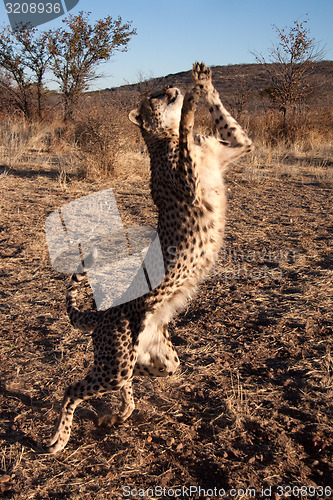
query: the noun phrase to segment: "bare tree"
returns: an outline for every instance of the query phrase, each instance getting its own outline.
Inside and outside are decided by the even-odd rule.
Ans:
[[[25,65],[33,76],[33,84],[36,90],[37,108],[38,117],[42,118],[43,100],[46,92],[43,83],[45,73],[48,67],[48,64],[51,57],[47,45],[48,35],[45,31],[37,35],[37,29],[28,28],[20,30],[15,33],[18,43],[23,47],[24,61]]]
[[[264,65],[270,80],[270,86],[266,89],[266,93],[272,101],[283,113],[283,122],[285,127],[288,110],[295,109],[296,104],[302,102],[310,89],[308,79],[313,63],[322,59],[323,51],[312,37],[311,39],[309,30],[306,26],[308,20],[294,21],[292,28],[286,28],[281,29],[275,26],[273,26],[278,38],[278,43],[269,50],[268,59],[260,53],[254,53],[257,62]]]
[[[91,82],[98,77],[96,70],[98,65],[110,59],[116,50],[125,51],[132,35],[136,35],[136,29],[130,29],[130,23],[122,24],[122,18],[114,20],[109,16],[104,19],[99,20],[93,25],[89,24],[88,19],[89,15],[82,12],[77,16],[71,15],[63,21],[65,27],[49,33],[49,41],[48,45],[51,56],[51,69],[59,84],[64,106],[64,120],[72,119],[75,105],[83,91],[87,90]]]
[[[10,78],[1,79],[0,84],[3,92],[8,95],[8,99],[15,103],[16,107],[20,109],[26,117],[30,118],[31,114],[31,107],[32,97],[31,93],[32,89],[32,83],[31,76],[27,74],[26,69],[23,47],[18,44],[15,34],[8,26],[0,34],[0,67]]]
[[[4,112],[7,113],[15,109],[15,103],[12,97],[12,92],[13,82],[8,72],[0,68],[0,112]]]
[[[0,80],[0,86],[4,94],[17,108],[21,110],[26,118],[31,118],[36,110],[37,115],[41,118],[42,114],[43,80],[49,58],[48,50],[46,41],[47,35],[44,33],[39,34],[36,28],[22,27],[18,30],[13,32],[11,28],[7,27],[0,32],[0,67],[7,77]]]

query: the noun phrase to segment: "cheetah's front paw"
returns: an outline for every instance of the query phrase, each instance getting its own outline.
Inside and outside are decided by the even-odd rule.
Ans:
[[[203,62],[200,64],[196,61],[193,66],[192,72],[192,76],[195,84],[200,88],[201,92],[206,93],[212,90],[211,71]]]

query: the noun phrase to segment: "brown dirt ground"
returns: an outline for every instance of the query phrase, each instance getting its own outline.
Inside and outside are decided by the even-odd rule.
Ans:
[[[255,498],[284,498],[291,491],[277,486],[297,486],[288,498],[299,498],[297,487],[305,486],[307,498],[330,498],[330,491],[319,488],[332,485],[332,383],[333,379],[332,342],[332,255],[328,252],[332,235],[332,190],[328,187],[320,186],[309,172],[298,178],[266,178],[259,183],[246,181],[241,166],[232,167],[227,177],[229,206],[225,248],[212,275],[201,288],[197,297],[170,327],[181,361],[180,373],[169,379],[136,380],[135,385],[136,409],[131,419],[122,426],[99,429],[95,424],[98,414],[119,403],[116,395],[93,399],[81,405],[76,411],[71,439],[65,451],[55,456],[42,455],[40,446],[50,437],[65,386],[85,374],[92,357],[90,337],[71,328],[65,312],[64,299],[67,277],[53,270],[48,257],[44,229],[45,219],[53,210],[78,197],[110,187],[114,189],[123,219],[128,224],[156,224],[156,215],[149,194],[148,183],[111,181],[96,183],[71,180],[65,190],[53,171],[22,166],[1,177],[1,302],[0,473],[0,496],[19,499],[79,499],[140,498],[175,498],[173,487],[193,487],[225,489],[225,495],[203,490],[191,498],[250,498],[249,488],[255,488]],[[187,498],[185,489],[178,498]],[[158,486],[167,490],[149,490]]]

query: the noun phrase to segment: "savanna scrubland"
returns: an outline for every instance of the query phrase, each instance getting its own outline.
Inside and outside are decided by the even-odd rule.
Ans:
[[[205,489],[193,498],[213,498],[212,489],[225,490],[225,498],[244,498],[250,487],[263,499],[262,488],[272,488],[271,498],[292,497],[329,498],[332,474],[332,392],[333,370],[332,345],[332,84],[333,62],[317,63],[311,77],[311,91],[303,104],[295,106],[286,116],[271,106],[262,65],[242,65],[213,68],[213,79],[222,100],[255,142],[255,152],[228,168],[226,177],[228,207],[225,243],[216,266],[195,299],[171,325],[171,334],[182,364],[178,373],[169,379],[135,380],[136,409],[131,419],[120,427],[97,428],[97,415],[118,404],[117,394],[89,400],[76,411],[71,439],[65,451],[55,456],[42,455],[40,445],[50,437],[65,387],[85,374],[92,358],[91,337],[71,328],[66,314],[64,300],[68,277],[53,270],[48,255],[44,226],[47,216],[59,207],[82,196],[111,187],[115,194],[122,219],[125,225],[156,225],[156,213],[149,191],[149,157],[138,131],[127,118],[142,93],[173,83],[185,91],[192,82],[189,71],[119,88],[83,94],[72,123],[63,124],[55,92],[48,95],[45,119],[28,121],[3,110],[0,120],[1,292],[0,490],[6,498],[115,498],[133,497],[141,488],[148,498],[172,498],[175,488],[193,486]],[[201,133],[213,132],[207,110],[199,108],[196,124]],[[88,286],[82,291],[82,306],[91,303]],[[149,490],[158,486],[166,490]]]

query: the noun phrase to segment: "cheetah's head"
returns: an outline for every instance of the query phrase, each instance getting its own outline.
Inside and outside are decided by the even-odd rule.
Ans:
[[[155,135],[161,133],[178,133],[183,100],[183,96],[178,88],[170,87],[169,88],[155,92],[143,100],[138,108],[131,111],[128,118],[136,125],[149,134]]]

